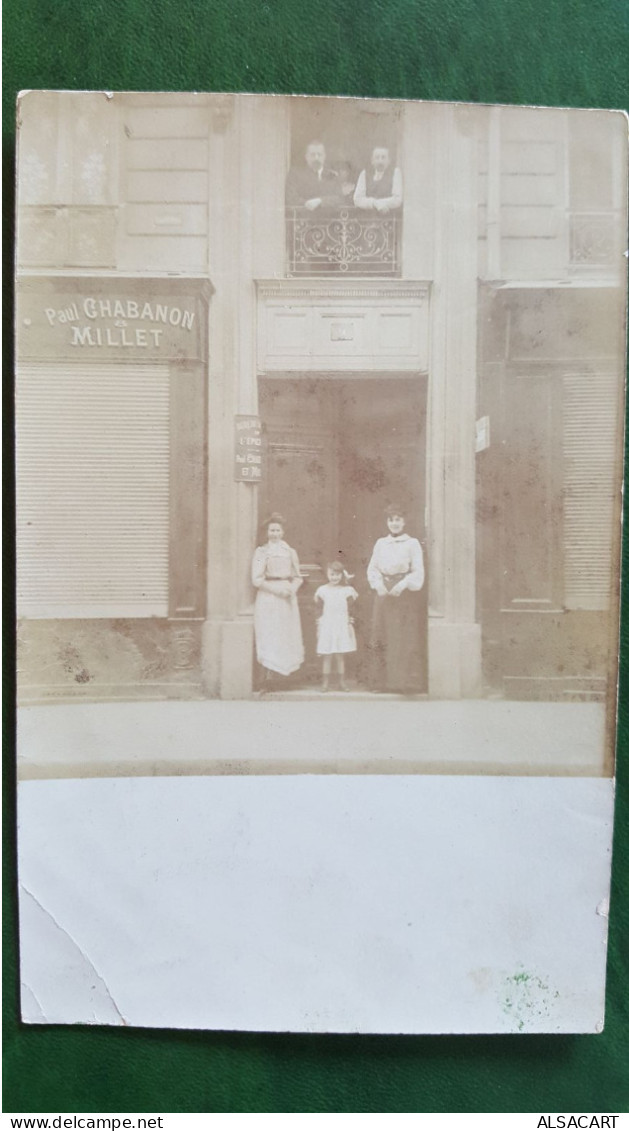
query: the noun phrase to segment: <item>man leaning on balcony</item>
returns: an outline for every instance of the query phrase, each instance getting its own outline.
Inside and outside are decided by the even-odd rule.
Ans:
[[[337,205],[340,203],[341,193],[338,174],[325,165],[326,156],[324,144],[318,141],[310,141],[305,152],[305,165],[293,166],[289,171],[286,184],[286,203],[287,207],[302,206],[312,211],[323,206]]]
[[[399,168],[391,166],[389,147],[379,146],[372,149],[371,160],[371,167],[362,171],[359,176],[354,195],[354,203],[356,207],[367,210],[375,210],[386,213],[401,207],[403,196],[402,174]]]

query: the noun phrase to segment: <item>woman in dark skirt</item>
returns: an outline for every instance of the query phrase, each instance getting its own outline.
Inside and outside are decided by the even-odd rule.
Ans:
[[[367,572],[368,581],[375,593],[369,647],[369,683],[373,690],[411,694],[426,690],[426,642],[425,603],[421,592],[425,578],[423,556],[419,540],[411,537],[405,532],[405,514],[401,506],[389,506],[385,512],[389,534],[376,541]]]

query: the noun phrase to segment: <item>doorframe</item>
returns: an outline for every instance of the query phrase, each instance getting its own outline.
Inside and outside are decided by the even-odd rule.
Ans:
[[[313,381],[341,381],[345,384],[349,384],[353,381],[371,382],[376,380],[386,382],[396,381],[421,382],[424,387],[421,397],[424,422],[423,466],[424,482],[424,497],[423,514],[419,515],[420,529],[417,536],[421,539],[426,565],[426,557],[430,562],[430,532],[428,527],[430,478],[429,471],[430,438],[429,415],[429,402],[430,392],[429,375],[426,371],[416,370],[353,371],[343,370],[313,371],[285,370],[260,371],[256,373],[256,397],[258,414],[261,419],[260,404],[260,381],[297,381],[301,379]],[[261,513],[261,492],[258,488],[252,524],[252,544],[257,544],[260,523],[264,517]],[[430,687],[430,649],[428,645],[428,684]],[[429,587],[429,568],[426,570],[426,583]],[[302,568],[313,565],[308,562],[301,562]],[[429,614],[427,630],[430,638],[429,627],[430,617]]]

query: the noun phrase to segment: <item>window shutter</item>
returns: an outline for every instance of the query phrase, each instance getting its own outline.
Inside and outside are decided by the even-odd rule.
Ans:
[[[166,365],[47,365],[23,365],[18,368],[16,393],[17,471],[18,615],[37,618],[145,617],[168,615],[169,505],[169,371]]]
[[[563,427],[564,473],[565,605],[571,609],[605,610],[609,607],[614,514],[614,477],[617,446],[616,441],[618,392],[616,375],[588,373],[564,376],[564,420]]]

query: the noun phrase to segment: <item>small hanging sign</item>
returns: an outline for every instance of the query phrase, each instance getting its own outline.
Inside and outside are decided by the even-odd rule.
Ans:
[[[257,416],[249,415],[235,415],[235,463],[234,468],[235,480],[239,482],[261,482],[263,473],[263,448],[261,419]]]
[[[489,416],[481,416],[476,422],[476,429],[475,452],[479,453],[486,450],[490,447],[490,420]]]

